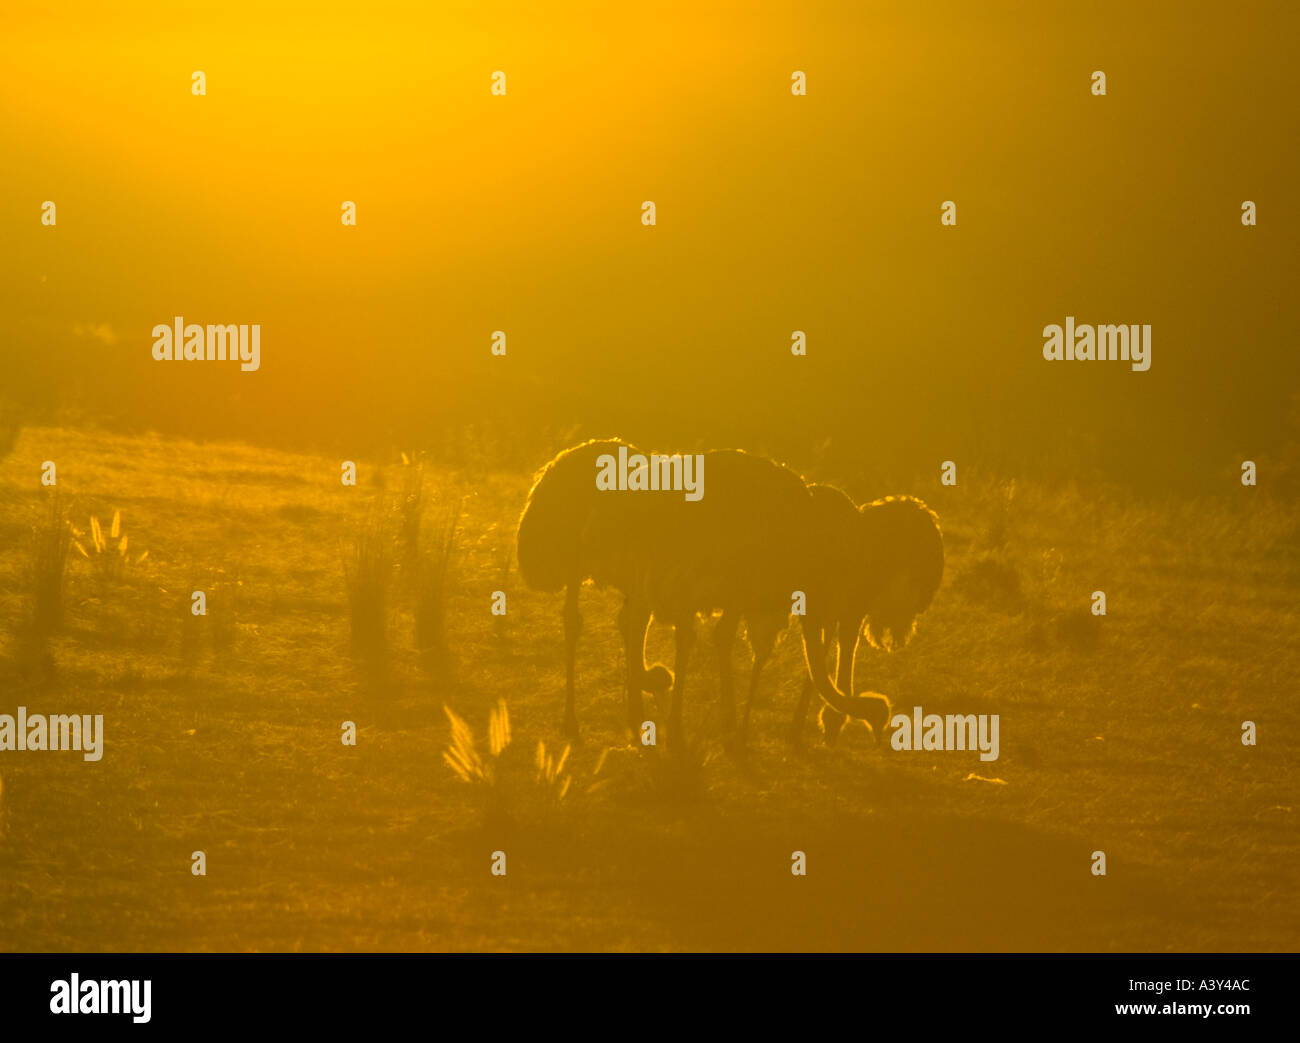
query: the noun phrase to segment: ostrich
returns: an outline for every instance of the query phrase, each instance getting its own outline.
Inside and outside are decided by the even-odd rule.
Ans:
[[[864,634],[871,646],[889,653],[905,646],[915,632],[917,618],[928,608],[940,584],[945,563],[938,516],[919,499],[908,496],[889,496],[855,508],[848,497],[832,487],[814,486],[810,489],[819,504],[819,532],[833,550],[832,560],[838,563],[817,573],[820,597],[809,596],[809,614],[804,625],[817,627],[824,643],[834,637],[836,644],[836,686],[852,695],[858,646]],[[847,715],[827,699],[819,716],[827,744],[835,743]],[[799,746],[814,685],[807,677],[790,729],[790,743]],[[889,701],[881,697],[867,721],[877,738],[882,735],[890,719]]]
[[[831,485],[808,485],[813,506],[801,539],[806,612],[802,620],[807,676],[790,730],[790,743],[799,745],[811,695],[815,689],[823,696],[821,721],[828,744],[834,743],[848,715],[866,720],[875,736],[883,734],[892,713],[887,698],[871,693],[856,697],[846,708],[843,697],[854,694],[854,672],[859,642],[864,630],[871,646],[888,651],[903,647],[914,632],[916,619],[931,603],[942,577],[943,551],[937,516],[921,501],[912,497],[887,497],[858,508],[846,494]],[[734,726],[734,698],[731,674],[731,648],[742,614],[725,611],[715,634],[725,719]],[[774,641],[764,626],[748,619],[754,663],[740,736],[746,736],[759,674]],[[821,684],[830,643],[834,642],[834,685]]]
[[[854,597],[858,568],[852,552],[859,538],[859,514],[852,499],[834,487],[814,484],[805,487],[809,500],[802,529],[796,536],[801,568],[799,589],[805,594],[805,613],[801,623],[807,638],[805,644],[808,662],[807,695],[812,691],[817,670],[826,671],[826,644],[833,639],[839,621],[861,620],[860,599]],[[735,727],[735,702],[732,675],[732,648],[743,613],[729,610],[723,613],[715,631],[715,651],[720,678],[724,720],[728,730]],[[784,622],[771,629],[776,620],[746,619],[753,663],[741,731],[742,739],[747,736],[751,709],[761,673]],[[839,653],[836,688],[851,695],[843,669],[850,661]],[[871,722],[888,713],[888,705],[882,703],[872,708]]]
[[[630,497],[628,493],[603,492],[594,484],[598,458],[626,447],[630,454],[637,451],[628,443],[617,440],[592,440],[562,451],[537,474],[518,527],[517,560],[520,574],[531,588],[547,591],[566,590],[563,614],[566,651],[566,702],[563,727],[575,742],[578,736],[575,700],[576,648],[582,625],[578,592],[586,578],[621,589],[626,596],[618,620],[627,655],[627,701],[630,727],[639,730],[643,717],[642,691],[663,695],[672,684],[672,674],[661,664],[644,667],[644,644],[650,616],[644,588],[644,535],[653,528],[652,513],[661,505],[655,496]],[[637,632],[642,636],[634,657],[631,650]]]
[[[746,719],[763,665],[790,616],[793,591],[829,586],[830,580],[817,578],[842,566],[826,541],[816,537],[817,499],[797,473],[769,460],[733,449],[703,453],[704,495],[698,502],[686,501],[680,492],[598,490],[595,481],[598,458],[632,446],[617,440],[597,440],[563,451],[538,474],[519,524],[517,561],[525,583],[539,590],[565,590],[566,684],[565,730],[576,739],[575,658],[581,623],[577,591],[586,579],[621,590],[626,598],[618,619],[625,646],[628,721],[635,734],[643,720],[642,691],[673,691],[668,724],[669,741],[681,739],[685,672],[695,641],[695,615],[720,610],[728,625],[728,646],[739,618],[746,619],[755,656]],[[875,720],[889,705],[879,696],[856,698],[839,691],[827,675],[825,636],[805,621],[802,631],[809,674],[818,693],[841,714]],[[651,615],[675,627],[675,674],[660,664],[645,666],[645,640]],[[728,674],[723,699],[732,703]]]

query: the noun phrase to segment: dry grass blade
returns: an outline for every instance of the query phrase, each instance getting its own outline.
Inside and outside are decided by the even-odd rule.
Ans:
[[[498,757],[511,741],[509,714],[504,700],[500,700],[490,715],[489,726],[490,752],[493,757]]]
[[[567,793],[572,781],[571,776],[562,774],[570,752],[570,746],[566,745],[558,759],[547,753],[544,741],[539,741],[536,755],[537,773],[536,780],[544,789],[547,796],[557,802],[561,801]]]
[[[444,752],[444,760],[463,781],[471,783],[485,783],[491,781],[489,775],[477,751],[472,732],[467,723],[448,707],[444,706],[444,711],[449,721],[452,732],[452,744]]]

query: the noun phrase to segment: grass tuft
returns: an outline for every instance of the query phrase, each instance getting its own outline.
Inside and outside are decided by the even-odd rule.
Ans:
[[[353,656],[373,666],[382,665],[388,651],[389,605],[393,574],[393,539],[389,527],[381,513],[375,512],[360,527],[344,560],[344,568],[350,616],[351,649]]]
[[[446,674],[450,669],[452,658],[447,628],[447,602],[457,554],[457,531],[461,510],[459,503],[455,508],[446,509],[440,515],[433,533],[433,542],[422,555],[417,572],[414,611],[415,640],[427,669],[433,674]]]
[[[73,540],[73,529],[65,514],[60,495],[56,492],[50,499],[48,511],[42,522],[34,528],[30,564],[31,596],[31,634],[39,640],[54,634],[63,624],[63,602],[68,554]]]

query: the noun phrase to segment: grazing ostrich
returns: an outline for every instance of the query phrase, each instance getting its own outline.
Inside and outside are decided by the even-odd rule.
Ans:
[[[855,695],[854,674],[858,645],[865,626],[869,644],[888,652],[904,646],[914,632],[916,617],[929,606],[942,578],[943,548],[937,517],[920,500],[910,497],[889,497],[858,508],[846,494],[831,486],[814,484],[807,487],[813,504],[801,542],[806,607],[802,623],[808,671],[790,731],[791,743],[799,744],[813,690],[823,696],[821,720],[828,744],[834,743],[848,715],[866,720],[876,737],[886,730],[892,712],[887,698],[873,694],[857,695],[846,707],[842,698]],[[741,614],[725,612],[715,634],[725,716],[729,725],[734,725],[731,649]],[[758,675],[772,648],[767,632],[749,623],[754,660],[741,734],[747,735],[752,702],[758,685]],[[823,685],[830,642],[835,646],[833,686]]]
[[[672,684],[672,674],[662,664],[644,667],[644,644],[650,616],[644,589],[645,534],[655,526],[651,516],[660,505],[657,495],[602,492],[595,484],[598,458],[626,447],[631,455],[635,448],[618,440],[592,440],[563,451],[537,474],[518,527],[517,560],[520,574],[531,588],[548,591],[566,590],[563,614],[566,648],[566,704],[563,729],[576,742],[578,735],[575,701],[576,648],[582,624],[578,592],[586,578],[621,589],[626,597],[618,619],[627,652],[628,724],[637,732],[643,720],[642,691],[664,695]],[[641,636],[635,656],[631,654],[637,631]]]
[[[805,594],[805,615],[801,623],[810,643],[807,683],[811,692],[817,672],[826,670],[826,643],[833,638],[838,622],[855,618],[860,625],[860,604],[853,598],[857,569],[851,550],[857,546],[860,517],[856,506],[848,496],[831,486],[807,485],[809,501],[802,527],[796,538],[800,564],[800,583],[796,588]],[[732,677],[732,647],[743,613],[725,610],[715,630],[715,650],[721,682],[724,722],[729,729],[735,726],[734,691]],[[754,658],[741,730],[742,738],[747,736],[750,714],[761,671],[786,620],[781,620],[775,632],[770,629],[775,620],[747,620],[749,641]],[[843,673],[837,670],[839,691],[852,695]],[[879,704],[871,719],[888,712],[887,704]],[[840,667],[849,661],[840,656]]]
[[[871,646],[890,653],[904,646],[915,632],[916,618],[928,608],[940,584],[945,563],[938,517],[920,500],[909,496],[885,497],[855,509],[847,496],[827,487],[811,487],[823,507],[820,531],[828,541],[836,540],[838,567],[820,572],[822,598],[815,602],[810,592],[807,625],[818,627],[824,642],[835,632],[837,688],[853,695],[857,650],[863,633]],[[820,718],[827,744],[834,744],[845,722],[847,714],[826,699]],[[814,685],[807,678],[791,726],[790,741],[798,746]],[[890,705],[883,697],[868,721],[875,736],[881,737],[890,719]],[[857,533],[845,534],[846,527]]]
[[[734,620],[745,617],[755,655],[747,714],[763,663],[789,619],[793,592],[818,583],[816,576],[839,566],[823,541],[809,538],[816,514],[814,495],[795,472],[771,461],[734,450],[703,453],[703,497],[695,502],[686,500],[681,492],[599,490],[595,482],[600,457],[626,447],[630,457],[637,450],[622,441],[606,440],[585,443],[565,451],[539,472],[518,527],[518,559],[521,575],[531,587],[546,590],[565,588],[566,684],[565,730],[577,737],[574,686],[576,645],[581,624],[577,593],[585,578],[621,590],[626,598],[619,620],[625,648],[628,721],[635,735],[643,720],[642,691],[673,691],[667,732],[672,742],[681,738],[685,670],[695,642],[695,616],[721,609],[734,636]],[[842,714],[875,719],[881,698],[856,699],[837,690],[825,671],[825,638],[804,623],[805,660],[818,692]],[[675,675],[659,664],[647,668],[644,661],[645,638],[651,615],[675,627]],[[730,706],[730,677],[724,697]]]

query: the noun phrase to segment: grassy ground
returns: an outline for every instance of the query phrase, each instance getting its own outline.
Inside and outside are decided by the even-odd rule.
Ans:
[[[579,710],[585,738],[553,783],[536,778],[537,743],[559,757],[563,677],[560,598],[523,589],[508,559],[529,474],[425,471],[423,540],[459,508],[445,595],[448,656],[421,655],[414,634],[419,572],[400,535],[401,463],[361,460],[359,487],[342,487],[338,461],[235,446],[123,437],[65,429],[27,429],[0,468],[0,713],[104,713],[106,746],[98,764],[73,753],[0,752],[0,947],[9,950],[302,950],[799,949],[1294,950],[1300,937],[1295,755],[1299,563],[1294,505],[1245,488],[1213,501],[1141,501],[1107,489],[989,485],[850,492],[917,492],[941,514],[949,560],[944,583],[913,644],[893,657],[864,651],[858,680],[908,710],[1001,714],[1001,759],[985,765],[975,753],[909,753],[874,747],[860,726],[826,749],[810,720],[806,753],[787,749],[784,730],[799,692],[799,648],[789,634],[769,666],[747,758],[722,750],[710,641],[699,643],[686,713],[694,751],[678,758],[636,752],[624,738],[615,593],[585,591]],[[32,532],[50,510],[39,467],[54,459],[63,505],[79,529],[120,509],[132,561],[115,577],[74,550],[67,562],[63,629],[46,640],[30,635]],[[369,660],[351,655],[345,562],[359,533],[380,524],[395,530],[387,649]],[[444,703],[468,723],[493,784],[463,782],[443,760],[452,738]],[[488,752],[488,713],[504,699],[513,738],[498,758]],[[191,591],[206,591],[208,616],[190,615]],[[1087,611],[1095,589],[1109,598],[1104,620]],[[504,621],[489,612],[495,589],[508,592]],[[1259,746],[1240,743],[1242,721],[1257,722]],[[807,852],[808,876],[790,874],[792,851]],[[489,874],[492,851],[506,851],[507,876]],[[669,660],[667,635],[655,628],[652,654]],[[1106,851],[1108,875],[1092,876],[1092,851]],[[190,874],[194,850],[207,852],[207,876]],[[357,746],[340,742],[343,721],[357,723]]]

